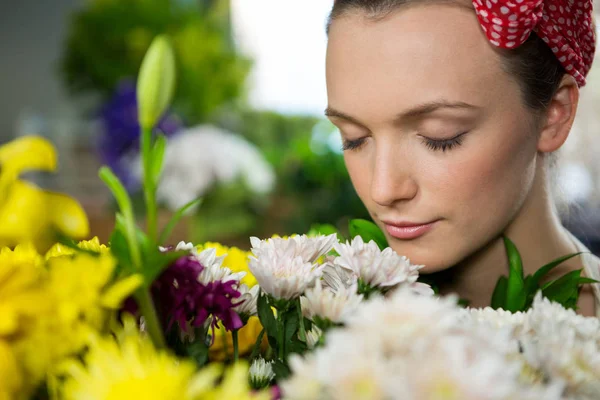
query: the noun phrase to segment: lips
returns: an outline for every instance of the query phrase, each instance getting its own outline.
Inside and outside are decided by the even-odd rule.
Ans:
[[[433,228],[438,221],[434,221],[425,223],[421,223],[407,222],[403,221],[399,222],[382,221],[388,234],[393,237],[402,240],[411,240],[416,239],[424,235],[433,229]]]

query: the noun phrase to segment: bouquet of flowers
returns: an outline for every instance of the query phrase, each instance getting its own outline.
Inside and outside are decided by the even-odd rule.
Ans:
[[[51,168],[53,157],[25,157],[32,150],[51,152],[51,146],[40,138],[23,138],[1,148],[0,237],[4,246],[0,254],[0,399],[121,399],[138,397],[148,399],[551,399],[594,399],[600,397],[600,320],[574,314],[579,285],[589,281],[575,273],[540,287],[540,278],[567,257],[543,267],[537,275],[524,277],[518,253],[507,240],[511,274],[499,281],[493,302],[496,308],[472,309],[459,307],[456,296],[437,297],[431,287],[419,280],[420,266],[391,250],[375,226],[359,219],[352,222],[348,241],[325,225],[305,234],[288,237],[250,238],[250,252],[213,243],[165,245],[164,240],[185,211],[199,203],[195,199],[175,213],[170,223],[159,233],[156,218],[156,199],[166,145],[165,137],[152,130],[169,103],[175,81],[173,52],[166,37],[156,37],[142,64],[138,82],[143,187],[148,221],[144,230],[135,223],[133,205],[123,185],[108,167],[100,169],[100,176],[111,190],[119,207],[114,231],[106,247],[96,239],[76,241],[89,235],[81,209],[74,200],[27,186],[32,195],[25,195],[17,175],[25,168]],[[37,211],[18,207],[22,203],[39,205],[39,224],[5,225],[21,215]],[[50,239],[58,241],[47,250]]]

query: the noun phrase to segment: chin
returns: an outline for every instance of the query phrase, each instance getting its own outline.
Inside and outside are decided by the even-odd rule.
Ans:
[[[447,253],[443,250],[433,252],[429,249],[411,248],[404,243],[397,243],[389,242],[390,246],[395,252],[401,256],[404,256],[408,258],[412,264],[425,266],[419,270],[419,274],[430,274],[442,271],[450,268],[456,263],[443,254]],[[432,246],[429,248],[440,248],[437,246]]]

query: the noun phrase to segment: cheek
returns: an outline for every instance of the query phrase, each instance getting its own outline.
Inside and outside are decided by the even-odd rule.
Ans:
[[[344,161],[352,183],[357,194],[363,203],[368,207],[369,207],[371,176],[370,168],[368,168],[368,163],[364,157],[360,157],[360,154],[348,151],[344,153]]]
[[[497,140],[481,141],[463,152],[464,157],[457,157],[456,161],[447,162],[435,181],[429,183],[435,187],[439,197],[449,208],[450,218],[454,217],[461,228],[476,235],[495,234],[506,226],[521,206],[532,184],[535,168],[535,143],[522,132],[511,134],[510,128],[491,133],[487,137],[497,137]],[[513,127],[512,132],[519,132]]]

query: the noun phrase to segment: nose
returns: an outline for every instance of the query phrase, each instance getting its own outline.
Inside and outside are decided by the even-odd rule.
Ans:
[[[372,200],[381,206],[390,206],[398,202],[404,202],[409,201],[416,197],[418,190],[418,185],[411,173],[410,160],[396,148],[392,146],[383,146],[377,149],[371,183],[371,194]]]

